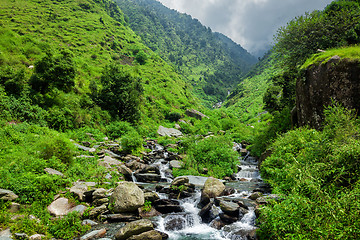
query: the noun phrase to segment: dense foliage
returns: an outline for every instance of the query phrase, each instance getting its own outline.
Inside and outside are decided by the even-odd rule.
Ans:
[[[211,29],[204,26],[197,20],[188,15],[166,8],[160,3],[154,0],[137,0],[133,1],[125,0],[116,0],[117,3],[127,16],[127,21],[132,28],[152,50],[158,54],[163,58],[174,64],[179,72],[186,77],[188,82],[194,86],[195,93],[211,107],[213,104],[224,100],[230,90],[239,82],[239,78],[248,71],[252,65],[256,62],[256,59],[240,46],[222,34],[212,32]]]
[[[360,235],[359,203],[358,198],[360,191],[360,163],[359,159],[360,153],[359,124],[353,113],[339,106],[327,107],[324,131],[320,132],[312,129],[302,128],[290,131],[278,139],[271,145],[272,155],[263,162],[261,168],[262,177],[274,187],[274,192],[280,194],[284,199],[264,208],[261,215],[260,236],[265,239],[358,239]]]

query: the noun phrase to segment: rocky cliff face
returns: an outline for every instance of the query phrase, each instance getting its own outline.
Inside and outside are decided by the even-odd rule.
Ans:
[[[325,106],[331,105],[332,99],[340,103],[345,107],[351,109],[355,109],[358,113],[360,109],[360,61],[347,59],[341,59],[337,56],[333,56],[327,63],[318,65],[312,65],[305,71],[305,77],[297,81],[296,90],[297,113],[299,126],[309,125],[311,127],[317,129],[321,129],[322,122],[324,118],[323,111]]]

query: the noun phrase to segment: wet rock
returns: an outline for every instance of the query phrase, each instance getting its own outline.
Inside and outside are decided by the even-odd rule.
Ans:
[[[211,220],[210,213],[211,208],[212,210],[213,203],[209,203],[203,207],[199,212],[198,215],[201,217],[202,221],[202,222],[206,223],[210,223],[212,219]]]
[[[132,181],[132,170],[126,166],[125,165],[121,165],[117,168],[119,172],[119,173],[123,174],[124,177],[126,181]]]
[[[224,213],[220,213],[219,215],[221,220],[226,224],[230,224],[236,222],[238,219],[238,217],[232,216],[230,216]]]
[[[54,169],[50,168],[45,168],[44,171],[50,175],[56,175],[61,177],[65,177],[66,176],[62,173]]]
[[[155,202],[155,201],[160,199],[160,198],[156,192],[145,192],[144,195],[145,201]]]
[[[96,238],[99,238],[105,236],[106,232],[106,229],[104,228],[102,229],[93,231],[81,237],[80,236],[80,240],[88,240]]]
[[[155,201],[153,205],[158,212],[165,214],[175,212],[182,212],[184,211],[179,202],[175,200],[165,199],[158,199],[160,200]]]
[[[223,228],[226,224],[220,219],[214,219],[216,220],[212,221],[210,225],[211,227],[219,230]]]
[[[171,186],[178,186],[185,185],[183,184],[189,183],[189,178],[184,176],[181,176],[176,178],[172,181]]]
[[[0,189],[0,200],[9,201],[13,201],[17,199],[18,197],[15,193],[9,190],[4,189]]]
[[[228,188],[228,187],[223,191],[222,195],[225,196],[227,196],[235,193],[235,189],[233,188]]]
[[[239,212],[240,206],[236,203],[225,201],[221,200],[219,205],[220,205],[221,210],[225,213],[230,216],[239,217]]]
[[[215,197],[221,196],[221,195],[225,189],[225,185],[218,179],[211,177],[209,177],[206,181],[202,192],[212,198]]]
[[[178,231],[184,229],[186,226],[187,220],[184,215],[169,215],[164,219],[165,223],[165,230],[170,231]]]
[[[127,239],[129,240],[162,240],[162,234],[159,232],[155,230],[150,230],[152,231],[149,231],[142,233],[138,235],[134,235],[131,237]]]
[[[115,189],[113,193],[110,198],[109,205],[109,209],[115,213],[132,212],[136,210],[140,207],[144,205],[145,200],[143,191],[134,183],[130,182],[121,182]]]
[[[161,178],[161,176],[160,174],[152,173],[136,173],[135,176],[137,180],[137,181],[142,182],[148,183],[155,182],[160,182]]]
[[[249,199],[254,200],[255,200],[263,195],[262,194],[261,192],[256,192],[252,193],[249,197]]]
[[[153,225],[151,221],[147,219],[141,219],[143,220],[139,220],[131,222],[127,224],[123,227],[119,229],[117,233],[115,235],[115,239],[118,240],[125,240],[135,235],[138,235],[142,233],[150,231],[154,229]]]
[[[159,128],[157,132],[160,136],[178,137],[181,137],[183,135],[182,132],[176,129],[172,128],[166,128],[162,126],[159,126]]]

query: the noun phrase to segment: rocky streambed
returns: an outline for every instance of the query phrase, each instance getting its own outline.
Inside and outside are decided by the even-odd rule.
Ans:
[[[99,164],[110,170],[106,178],[111,179],[111,173],[117,172],[123,174],[125,181],[119,182],[117,187],[113,189],[98,188],[94,182],[76,181],[68,191],[85,204],[75,206],[67,199],[59,196],[47,209],[51,214],[58,217],[66,215],[70,212],[75,211],[85,214],[86,218],[83,223],[91,226],[91,230],[81,237],[82,240],[93,239],[223,239],[256,239],[256,227],[255,223],[257,208],[276,196],[270,194],[267,185],[263,183],[260,177],[257,165],[257,160],[247,154],[240,144],[234,144],[234,151],[243,152],[239,156],[239,172],[231,177],[224,180],[195,176],[184,176],[173,179],[172,168],[180,168],[182,157],[168,150],[175,147],[170,145],[165,147],[158,144],[153,140],[148,140],[145,145],[148,150],[143,158],[128,155],[123,157],[117,152],[118,144],[114,143],[108,143],[106,148],[98,152],[99,158]],[[77,146],[84,151],[95,152],[100,145],[96,145],[92,148],[78,144]],[[49,174],[61,174],[48,168]]]

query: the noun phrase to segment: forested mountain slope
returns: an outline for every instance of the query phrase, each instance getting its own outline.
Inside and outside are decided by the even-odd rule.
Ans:
[[[212,32],[211,29],[204,26],[197,20],[186,14],[182,14],[174,10],[170,10],[155,0],[116,0],[116,2],[124,12],[128,18],[128,22],[133,30],[140,36],[146,45],[163,58],[172,62],[177,68],[179,72],[183,74],[194,87],[196,94],[206,101],[209,107],[216,102],[223,101],[227,95],[228,91],[232,89],[239,81],[240,77],[247,73],[250,69],[252,65],[256,63],[256,59],[243,48],[222,34]]]
[[[45,1],[19,0],[13,1],[1,0],[0,61],[0,103],[2,117],[7,120],[22,121],[32,121],[60,129],[74,128],[86,125],[94,125],[115,119],[126,120],[132,122],[139,119],[157,121],[173,110],[180,111],[192,105],[195,101],[188,86],[174,69],[141,42],[140,38],[126,25],[123,14],[116,4],[107,0]],[[127,81],[126,85],[116,84]],[[115,110],[113,106],[120,106]]]

